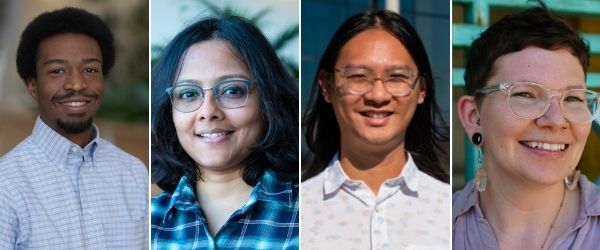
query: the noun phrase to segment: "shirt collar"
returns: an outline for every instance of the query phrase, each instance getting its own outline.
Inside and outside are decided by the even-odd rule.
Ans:
[[[270,171],[266,171],[254,188],[251,194],[250,200],[260,200],[266,202],[277,202],[289,207],[294,206],[294,190],[292,181],[279,181]],[[167,212],[173,207],[179,210],[186,210],[201,209],[196,198],[193,185],[189,180],[189,176],[182,176],[176,188],[171,196],[170,202],[167,208]]]
[[[174,207],[179,210],[199,209],[199,206],[196,200],[194,189],[192,184],[189,180],[189,176],[182,176],[177,186],[172,195],[168,206],[167,211]]]
[[[362,181],[352,180],[346,175],[341,166],[339,159],[339,152],[334,155],[334,156],[324,171],[324,194],[329,195],[335,192],[343,185],[347,185],[350,187],[356,187],[361,185]],[[387,180],[383,183],[389,187],[400,187],[404,182],[410,190],[417,192],[420,184],[418,176],[419,171],[410,153],[407,152],[407,160],[399,176]]]
[[[582,197],[581,198],[583,213],[587,216],[600,216],[600,188],[590,181],[588,180],[586,176],[582,175],[580,177],[579,183],[581,190]]]
[[[453,222],[455,222],[458,217],[467,212],[473,208],[473,209],[479,206],[479,196],[476,190],[474,185],[474,181],[470,181],[465,187],[462,191],[455,193],[453,199],[453,207],[452,211],[453,217]],[[481,210],[475,209],[479,212]]]
[[[581,189],[581,206],[578,218],[579,217],[596,216],[600,216],[600,188],[588,180],[586,176],[581,175],[579,181],[579,185]],[[484,218],[479,207],[479,195],[474,186],[474,181],[470,181],[465,187],[463,191],[456,193],[452,203],[457,205],[452,207],[453,221],[455,222],[457,218],[474,208],[480,217]]]
[[[35,143],[54,165],[62,169],[66,163],[69,151],[72,147],[77,148],[82,148],[56,132],[41,120],[40,115],[36,118],[31,137]],[[91,154],[93,155],[99,141],[99,133],[97,127],[93,124],[93,139],[85,148],[91,150]]]
[[[281,181],[277,179],[271,171],[265,171],[262,177],[254,188],[257,192],[257,200],[268,202],[274,202],[281,203],[286,206],[290,207],[294,206],[294,190],[298,190],[293,188],[294,184],[292,181]]]

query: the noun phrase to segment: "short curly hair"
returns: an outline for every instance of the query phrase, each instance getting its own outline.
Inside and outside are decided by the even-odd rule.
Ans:
[[[485,86],[487,82],[494,73],[494,64],[501,56],[523,50],[528,47],[536,47],[548,50],[566,49],[579,60],[585,75],[590,63],[590,53],[589,46],[584,40],[582,36],[561,17],[551,12],[543,1],[534,1],[538,6],[533,6],[520,12],[508,15],[504,17],[489,27],[474,40],[467,54],[466,64],[464,77],[467,94],[476,96],[479,104],[483,95],[476,95],[474,91]]]
[[[115,47],[112,33],[108,26],[97,16],[79,8],[68,7],[65,8],[43,13],[30,22],[22,33],[20,42],[17,51],[17,56],[16,60],[18,73],[25,82],[36,77],[36,61],[39,45],[42,40],[53,35],[65,33],[80,33],[94,38],[97,42],[101,50],[102,56],[102,66],[103,74],[106,76],[114,64],[115,60]]]

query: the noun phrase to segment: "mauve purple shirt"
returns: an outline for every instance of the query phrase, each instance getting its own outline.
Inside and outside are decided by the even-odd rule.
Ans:
[[[475,188],[473,181],[470,181],[463,190],[456,192],[453,196],[453,249],[459,250],[468,249],[491,249],[495,250],[499,249],[493,232],[486,218],[484,218],[479,204],[479,195]],[[561,235],[558,239],[551,243],[549,249],[556,250],[576,249],[577,250],[600,249],[600,188],[591,182],[585,176],[581,175],[579,182],[581,190],[581,204],[575,225]]]

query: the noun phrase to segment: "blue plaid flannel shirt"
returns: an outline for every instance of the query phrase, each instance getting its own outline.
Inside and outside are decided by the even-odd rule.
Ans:
[[[296,182],[278,180],[272,173],[266,171],[251,193],[249,202],[235,212],[222,227],[214,238],[209,233],[204,216],[196,199],[193,186],[186,175],[182,177],[173,193],[163,192],[151,199],[151,249],[299,249],[298,236],[299,232],[298,183]]]

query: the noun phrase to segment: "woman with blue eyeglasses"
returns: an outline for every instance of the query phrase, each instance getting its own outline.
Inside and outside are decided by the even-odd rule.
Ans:
[[[541,2],[539,7],[532,7],[522,12],[506,16],[483,32],[472,44],[467,61],[465,76],[467,94],[458,100],[458,114],[465,130],[478,150],[479,166],[475,180],[467,184],[464,189],[453,195],[453,249],[597,249],[600,236],[600,190],[576,169],[591,129],[591,122],[599,115],[599,94],[585,88],[586,74],[589,63],[589,49],[578,33],[559,17],[550,12]]]
[[[298,249],[298,140],[295,136],[298,130],[298,108],[297,85],[278,58],[268,41],[254,25],[239,17],[205,18],[182,30],[167,46],[153,70],[152,86],[158,92],[153,101],[152,140],[152,180],[164,191],[151,199],[151,244],[154,249]]]

